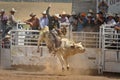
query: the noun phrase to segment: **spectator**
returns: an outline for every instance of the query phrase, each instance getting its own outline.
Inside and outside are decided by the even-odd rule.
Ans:
[[[120,16],[118,22],[114,27],[116,30],[120,30]]]
[[[84,27],[85,27],[87,22],[86,15],[84,12],[80,14],[79,13],[78,20],[78,24],[77,31],[82,31]]]
[[[3,33],[5,34],[3,35],[4,37],[7,33],[8,35],[8,32],[12,29],[16,29],[17,27],[17,21],[15,19],[14,15],[16,11],[13,7],[10,12],[9,19],[8,18],[9,22],[9,25]]]
[[[89,15],[90,13],[93,18],[94,14],[94,13],[92,9],[89,9],[88,12]]]
[[[0,12],[1,14],[0,18],[1,22],[1,27],[3,34],[2,32],[2,37],[5,37],[5,31],[7,27],[8,17],[5,13],[5,10],[3,9],[2,8]]]
[[[42,16],[39,21],[40,27],[42,29],[47,26],[48,26],[49,22],[46,12],[47,11],[43,11],[42,14]]]
[[[77,16],[75,12],[73,10],[71,17],[70,16],[69,21],[72,26],[72,31],[77,31]]]
[[[38,30],[39,26],[39,19],[37,18],[35,13],[30,13],[30,15],[28,16],[32,17],[24,22],[29,25],[30,25],[30,29],[33,30]],[[38,35],[40,33],[36,32],[32,32],[28,34],[33,34],[30,36],[26,36],[26,38],[30,38],[28,37],[33,38],[37,38],[35,37],[39,38],[35,35],[37,34]],[[30,39],[32,40],[26,40],[24,41],[31,42],[37,42],[37,40]],[[32,44],[27,43],[27,45],[37,45],[34,43],[30,43]],[[26,44],[26,43],[25,42],[25,44]]]
[[[33,30],[38,30],[39,26],[39,19],[37,18],[35,13],[30,13],[30,15],[28,16],[32,17],[24,22],[30,25],[30,29]]]
[[[108,12],[108,4],[103,0],[99,3],[98,7],[99,11],[103,13],[104,14]]]
[[[13,7],[12,10],[10,12],[9,19],[9,23],[10,27],[12,27],[14,29],[18,28],[17,27],[17,22],[14,16],[16,11]]]
[[[60,23],[69,23],[69,20],[65,11],[63,11],[61,15]]]
[[[95,24],[96,26],[94,31],[97,32],[99,32],[99,27],[106,22],[106,18],[104,16],[102,12],[100,12],[96,14]]]
[[[115,23],[119,22],[119,15],[117,14],[115,14],[114,20],[117,22]]]
[[[61,31],[64,36],[66,36],[67,32],[68,32],[67,29],[69,25],[69,20],[67,15],[65,11],[63,11],[61,15],[60,24]]]
[[[90,32],[88,31],[93,31],[94,29],[95,24],[94,21],[94,17],[93,19],[92,14],[88,13],[87,16],[87,20],[86,27],[85,31]]]
[[[116,24],[116,23],[112,14],[110,13],[109,12],[107,19],[107,24]]]

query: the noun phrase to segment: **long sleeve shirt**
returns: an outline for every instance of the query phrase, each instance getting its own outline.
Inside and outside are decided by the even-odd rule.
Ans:
[[[49,26],[49,30],[53,30],[53,28],[60,28],[59,20],[55,20],[53,16],[50,16],[49,12],[50,8],[49,6],[46,11],[47,16],[49,21],[48,26]]]
[[[3,25],[7,25],[8,17],[8,16],[4,14],[5,15],[1,15],[0,19],[1,21],[2,26]]]
[[[44,17],[40,18],[39,24],[40,22],[40,27],[43,28],[46,26],[48,26],[48,23],[49,21],[47,17]]]
[[[15,19],[14,15],[10,15],[9,18],[9,24],[13,26],[16,26],[17,22]]]

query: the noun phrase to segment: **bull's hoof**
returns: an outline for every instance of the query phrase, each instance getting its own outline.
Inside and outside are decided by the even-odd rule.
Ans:
[[[68,66],[67,68],[68,72],[70,68]]]

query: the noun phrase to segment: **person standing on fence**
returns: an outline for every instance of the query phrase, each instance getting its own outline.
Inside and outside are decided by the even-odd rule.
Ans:
[[[24,22],[30,26],[30,28],[28,29],[33,30],[38,30],[39,28],[39,19],[37,18],[35,13],[30,13],[30,15],[28,16],[32,17]],[[35,45],[37,44],[33,42],[37,42],[37,40],[32,40],[38,38],[38,34],[40,33],[36,32],[31,32],[28,34],[31,34],[31,36],[27,36],[26,39],[27,37],[32,39],[27,41],[30,42],[31,42],[30,45]],[[28,44],[28,45],[29,45],[30,44]]]
[[[6,37],[5,36],[5,31],[7,27],[8,17],[5,13],[5,10],[3,9],[1,9],[0,14],[1,12],[0,21],[1,19],[1,24],[2,34],[2,38]]]
[[[96,14],[95,25],[94,31],[97,32],[99,32],[99,28],[102,24],[106,23],[106,18],[105,18],[103,13],[101,12],[100,12]]]
[[[13,7],[10,12],[10,14],[8,20],[8,26],[4,32],[3,31],[4,35],[3,36],[7,35],[10,30],[12,29],[16,29],[17,27],[17,21],[15,19],[14,15],[16,11]]]
[[[46,27],[48,27],[48,23],[49,21],[45,10],[44,12],[43,10],[42,15],[42,16],[39,21],[40,27],[42,29]]]
[[[10,12],[9,19],[9,24],[12,29],[17,29],[17,22],[14,15],[15,15],[16,11],[13,7]]]
[[[61,31],[65,37],[66,33],[67,35],[67,30],[69,22],[69,20],[65,11],[63,11],[61,15],[60,24]]]
[[[114,17],[112,13],[109,13],[107,17],[106,22],[108,24],[116,24],[116,20],[115,22]]]
[[[61,15],[60,23],[69,23],[69,20],[65,11],[63,11]]]
[[[30,15],[28,16],[32,17],[24,22],[29,25],[30,25],[30,29],[33,30],[38,30],[39,26],[39,19],[37,18],[35,13],[30,13]]]

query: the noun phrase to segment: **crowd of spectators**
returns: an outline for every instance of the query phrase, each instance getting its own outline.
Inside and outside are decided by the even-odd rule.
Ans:
[[[105,14],[101,12],[95,13],[91,10],[89,10],[88,13],[84,13],[84,12],[77,14],[76,15],[74,11],[69,19],[70,22],[73,28],[73,31],[81,31],[92,32],[90,31],[95,32],[99,32],[99,27],[103,24],[115,24],[119,22],[119,18],[120,16],[117,14],[107,13]]]
[[[87,32],[99,32],[99,28],[102,24],[106,23],[107,24],[116,24],[118,23],[120,18],[119,14],[106,13],[106,14],[100,11],[97,13],[93,12],[90,8],[87,13],[83,12],[82,12],[78,14],[73,11],[71,15],[69,15],[64,11],[60,14],[56,13],[58,14],[50,15],[49,12],[50,14],[49,10],[51,7],[51,5],[49,5],[47,9],[41,13],[43,16],[39,18],[37,18],[35,13],[30,13],[30,19],[29,19],[25,21],[22,22],[24,22],[29,25],[30,25],[30,29],[34,30],[38,30],[44,28],[46,26],[48,26],[50,30],[55,29],[60,33],[61,32],[60,29],[61,28],[60,24],[63,23],[70,23],[68,24],[72,25],[72,31],[76,31],[78,32],[82,31]],[[3,9],[1,9],[0,14],[0,28],[1,28],[0,30],[3,32],[2,37],[6,37],[5,36],[10,29],[15,29],[15,27],[17,23],[16,19],[15,19],[14,15],[16,11],[13,7],[12,10],[11,9],[9,17],[5,14],[5,10]],[[7,24],[9,24],[9,27],[7,27]]]

